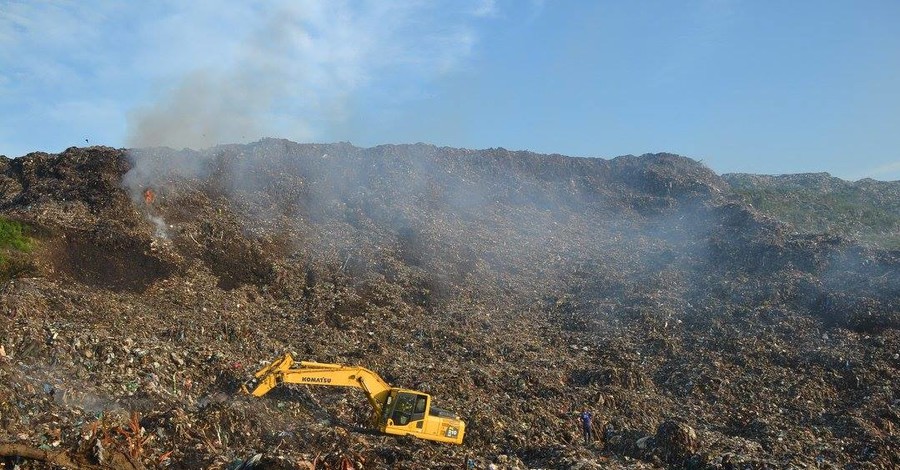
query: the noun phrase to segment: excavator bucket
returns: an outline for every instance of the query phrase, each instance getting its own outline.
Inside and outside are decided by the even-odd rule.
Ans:
[[[254,373],[254,377],[244,383],[241,387],[241,391],[246,394],[250,394],[258,397],[264,395],[273,388],[278,385],[278,378],[293,365],[294,361],[291,353],[286,353],[285,355],[277,359],[267,366]]]
[[[246,381],[241,385],[240,389],[243,394],[251,394],[251,390],[255,388],[258,382],[255,378],[251,378]]]

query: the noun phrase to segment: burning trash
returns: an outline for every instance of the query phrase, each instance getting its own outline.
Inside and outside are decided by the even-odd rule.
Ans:
[[[152,205],[155,199],[155,192],[150,188],[146,188],[143,193],[143,198],[146,205]]]

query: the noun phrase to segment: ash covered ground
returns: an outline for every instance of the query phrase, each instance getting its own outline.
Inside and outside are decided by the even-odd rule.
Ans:
[[[200,152],[151,149],[128,151],[95,146],[0,160],[0,216],[24,224],[34,244],[31,252],[8,254],[0,302],[0,454],[32,457],[5,460],[6,467],[45,468],[49,459],[67,468],[223,468],[261,453],[258,468],[461,468],[467,456],[480,468],[778,468],[896,468],[900,463],[900,252],[864,246],[839,236],[799,232],[762,214],[734,194],[729,183],[696,161],[668,154],[589,159],[508,151],[440,148],[424,144],[359,148],[346,144],[316,145],[268,139],[253,144],[220,146]],[[261,365],[288,351],[299,359],[364,365],[396,385],[429,391],[439,406],[459,413],[469,427],[462,447],[383,436],[365,430],[368,405],[360,391],[295,386],[255,399],[238,394],[238,386]],[[595,412],[596,443],[583,446],[575,414],[585,406]]]

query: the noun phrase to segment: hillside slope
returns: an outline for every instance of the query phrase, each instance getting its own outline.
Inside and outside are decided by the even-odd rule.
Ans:
[[[704,468],[868,465],[885,469],[899,464],[900,389],[896,385],[900,320],[900,260],[897,253],[861,247],[834,235],[799,234],[732,196],[729,183],[693,160],[665,153],[603,160],[491,149],[477,151],[416,144],[363,149],[346,144],[318,145],[268,139],[253,144],[220,146],[203,152],[150,149],[128,152],[104,147],[72,148],[58,155],[38,153],[0,162],[0,215],[24,224],[34,240],[28,268],[3,285],[0,301],[0,441],[90,455],[98,441],[146,466],[214,467],[261,452],[267,467],[296,468],[312,460],[336,468],[345,457],[366,468],[456,468],[470,455],[482,466],[567,468],[684,466]],[[366,365],[396,385],[426,389],[443,407],[460,413],[470,426],[462,448],[364,433],[366,403],[356,393],[295,386],[258,400],[237,395],[237,386],[262,363],[286,351],[304,359]],[[581,446],[573,414],[584,406],[595,410],[603,442]],[[132,415],[144,431],[128,431]],[[100,429],[124,429],[105,438]]]
[[[742,198],[759,210],[788,224],[795,230],[805,233],[832,233],[855,240],[871,247],[896,250],[900,249],[900,181],[887,182],[868,179],[850,182],[823,173],[771,176],[765,175],[727,174],[722,176]]]

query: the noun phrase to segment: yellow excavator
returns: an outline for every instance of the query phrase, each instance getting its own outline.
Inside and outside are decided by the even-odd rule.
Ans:
[[[418,391],[392,387],[373,371],[362,367],[303,361],[295,362],[291,354],[287,353],[256,373],[242,388],[243,392],[254,396],[261,397],[277,386],[285,383],[358,388],[365,393],[373,409],[372,425],[382,433],[393,435],[407,435],[424,439],[461,445],[465,431],[465,424],[458,415],[434,406],[430,395]]]

